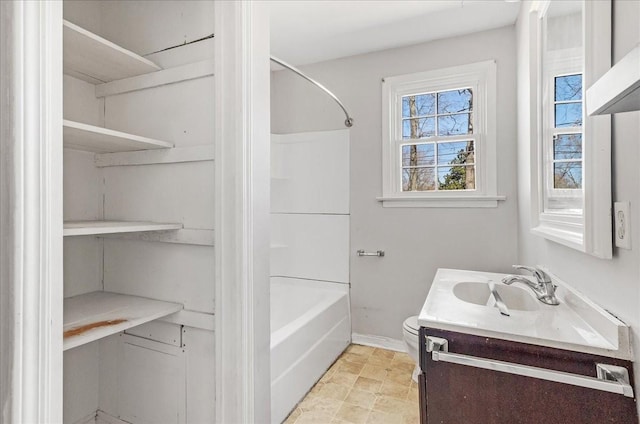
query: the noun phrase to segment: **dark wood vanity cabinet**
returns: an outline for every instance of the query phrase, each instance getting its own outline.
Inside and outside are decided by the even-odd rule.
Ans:
[[[512,424],[516,423],[589,424],[618,423],[637,424],[638,418],[635,398],[605,391],[483,368],[476,365],[484,364],[490,368],[495,361],[540,368],[551,371],[554,376],[556,371],[596,378],[596,363],[626,367],[629,373],[630,381],[633,382],[632,363],[628,361],[570,351],[422,327],[420,331],[420,364],[422,371],[419,380],[421,424]],[[427,335],[447,340],[448,353],[453,353],[464,361],[471,357],[469,365],[435,360],[427,351],[426,340]]]

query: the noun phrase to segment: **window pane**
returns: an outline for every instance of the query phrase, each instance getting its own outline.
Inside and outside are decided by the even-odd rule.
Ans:
[[[582,188],[582,162],[561,162],[559,163],[554,163],[554,188],[559,189],[578,189]]]
[[[474,166],[454,166],[450,167],[438,167],[438,190],[452,190],[475,189],[475,170]]]
[[[407,169],[403,168],[402,173],[402,191],[424,191],[435,190],[436,183],[435,182],[435,168],[411,168]]]
[[[416,139],[420,138],[431,137],[435,135],[435,118],[413,118],[403,120],[403,139]]]
[[[435,164],[435,149],[433,144],[419,144],[417,145],[406,145],[402,146],[402,166],[426,166]]]
[[[438,93],[438,114],[468,112],[472,110],[472,89],[462,89],[460,90],[455,90],[442,92]]]
[[[431,93],[432,94],[425,94],[409,96],[404,96],[402,99],[402,117],[405,118],[420,116],[431,115],[435,115],[435,94]]]
[[[459,114],[442,116],[438,116],[438,135],[443,136],[452,135],[469,134],[473,133],[471,113],[465,113],[463,114]]]
[[[578,159],[582,159],[582,135],[578,133],[579,134],[559,134],[554,139],[554,160]]]
[[[563,101],[582,100],[582,77],[579,73],[578,75],[570,75],[555,78],[555,101]]]
[[[555,104],[555,128],[582,126],[582,103],[568,103],[566,104]]]
[[[462,141],[464,142],[442,143],[438,143],[438,165],[461,164],[470,164],[474,163],[474,148],[473,141]]]

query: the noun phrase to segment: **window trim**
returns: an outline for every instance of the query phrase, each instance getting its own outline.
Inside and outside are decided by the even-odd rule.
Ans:
[[[505,200],[505,196],[497,195],[496,84],[496,60],[492,60],[470,64],[386,78],[382,82],[382,140],[383,196],[376,198],[386,207],[497,207],[497,201]],[[402,116],[402,97],[411,94],[448,91],[460,87],[467,87],[473,90],[474,102],[472,115],[474,134],[458,135],[452,137],[474,140],[476,176],[476,188],[472,190],[452,190],[413,192],[402,192],[401,187],[401,144],[408,144],[409,140],[403,140],[401,134]],[[422,140],[437,141],[442,137],[435,136],[414,141],[418,143]],[[448,137],[446,141],[455,141]]]

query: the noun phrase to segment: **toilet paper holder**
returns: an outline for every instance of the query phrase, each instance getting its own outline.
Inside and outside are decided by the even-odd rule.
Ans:
[[[385,256],[385,252],[383,250],[379,250],[375,252],[367,252],[364,250],[357,250],[357,255],[360,256],[372,256],[383,257]]]

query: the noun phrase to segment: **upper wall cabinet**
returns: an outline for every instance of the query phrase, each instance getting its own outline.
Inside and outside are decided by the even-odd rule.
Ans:
[[[534,11],[537,15],[536,25],[532,25],[532,77],[536,83],[532,85],[532,127],[536,130],[531,142],[536,143],[536,154],[532,156],[532,177],[533,233],[570,247],[601,258],[612,258],[611,207],[611,129],[609,116],[588,116],[585,109],[586,90],[610,68],[611,36],[611,4],[610,0],[596,1],[555,0],[534,2]]]
[[[615,113],[640,110],[640,43],[621,60],[617,63],[590,87],[587,91],[587,111],[588,115],[610,114]]]

